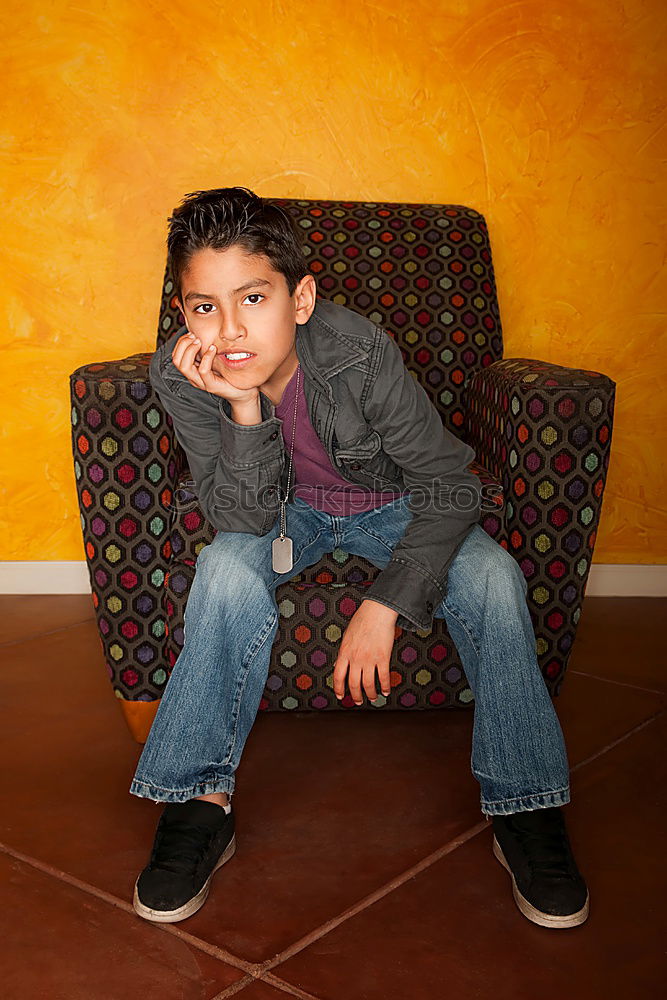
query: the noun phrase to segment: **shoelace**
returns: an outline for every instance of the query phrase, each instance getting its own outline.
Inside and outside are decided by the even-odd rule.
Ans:
[[[217,831],[207,826],[186,823],[175,821],[161,829],[151,861],[151,866],[179,874],[191,872],[199,863],[206,853]]]
[[[521,827],[520,823],[515,822],[514,827],[517,836],[526,847],[527,858],[533,874],[546,875],[553,878],[572,879],[575,875],[571,861],[567,838],[564,830],[558,828],[552,831],[538,830],[528,830]]]

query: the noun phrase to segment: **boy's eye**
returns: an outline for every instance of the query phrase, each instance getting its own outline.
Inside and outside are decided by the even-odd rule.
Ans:
[[[196,313],[207,315],[216,307],[211,303],[201,303],[195,307],[193,311]],[[249,299],[260,300],[265,297],[259,293],[249,293],[244,299]],[[251,305],[259,304],[256,300],[251,303]]]

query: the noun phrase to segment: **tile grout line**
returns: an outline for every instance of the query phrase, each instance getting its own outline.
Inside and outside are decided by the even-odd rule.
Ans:
[[[223,1000],[228,997],[232,996],[244,989],[247,986],[258,981],[258,979],[251,975],[246,975],[235,983],[224,989],[220,992],[215,994],[210,1000]]]
[[[627,732],[600,749],[569,769],[573,772],[595,760],[618,745],[624,742],[632,736],[667,713],[667,709],[661,709],[645,720],[637,725]]]
[[[667,692],[659,690],[652,689],[622,681],[617,680],[577,670],[568,670],[567,673],[573,675],[578,675],[601,681],[619,686],[628,687],[634,690],[660,695],[664,697],[667,696]]]
[[[266,972],[258,981],[267,983],[280,990],[296,997],[300,1000],[321,1000],[321,998],[306,992],[270,972]],[[213,1000],[218,1000],[218,998],[213,998]]]
[[[0,648],[5,648],[33,641],[62,632],[71,630],[85,624],[91,623],[95,623],[94,615],[90,618],[83,619],[83,620],[49,630],[45,632],[39,632],[17,639],[0,642]]]
[[[292,997],[296,997],[299,1000],[322,1000],[322,998],[305,991],[270,973],[256,977],[247,977],[228,987],[219,993],[215,994],[210,1000],[226,1000],[226,998],[233,996],[240,992],[252,983],[259,982],[266,983]]]

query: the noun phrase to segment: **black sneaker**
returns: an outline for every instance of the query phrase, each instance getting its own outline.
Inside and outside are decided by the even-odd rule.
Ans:
[[[167,803],[159,820],[149,863],[140,874],[135,884],[133,906],[138,915],[148,920],[160,922],[176,922],[191,916],[206,902],[213,873],[234,855],[235,849],[234,820],[233,808],[228,814],[220,805],[206,801],[193,799],[182,803]]]
[[[493,854],[511,875],[514,900],[522,914],[533,922],[544,927],[565,928],[582,924],[589,915],[589,896],[587,886],[574,860],[562,812],[560,807],[551,807],[491,817],[494,831]]]

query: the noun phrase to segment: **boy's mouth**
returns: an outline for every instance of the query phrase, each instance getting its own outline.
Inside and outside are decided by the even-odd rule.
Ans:
[[[221,352],[217,355],[227,367],[234,369],[244,367],[251,362],[257,356],[251,352],[229,352],[226,354]]]

